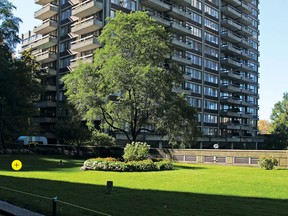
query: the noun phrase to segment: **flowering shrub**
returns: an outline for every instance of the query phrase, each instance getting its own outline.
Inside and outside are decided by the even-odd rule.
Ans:
[[[130,144],[128,143],[124,149],[124,153],[123,157],[125,161],[138,161],[143,160],[148,158],[149,150],[150,146],[147,143],[143,142],[133,142]]]
[[[154,162],[150,159],[139,161],[131,161],[127,162],[117,161],[115,158],[114,160],[103,158],[96,158],[92,159],[89,159],[84,162],[84,166],[80,169],[83,170],[96,170],[109,171],[130,172],[137,172],[150,171],[171,170],[173,169],[173,166],[171,162],[167,160],[165,160]]]
[[[265,168],[266,170],[270,170],[274,169],[274,167],[279,165],[279,161],[275,158],[271,156],[272,157],[263,157],[259,158],[258,163],[259,167],[261,168]]]

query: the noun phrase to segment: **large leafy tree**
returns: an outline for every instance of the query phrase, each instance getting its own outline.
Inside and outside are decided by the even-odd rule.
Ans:
[[[20,22],[22,22],[20,18],[14,16],[13,11],[14,8],[15,10],[15,6],[12,3],[7,0],[1,0],[0,3],[0,44],[4,43],[11,49],[15,48],[16,44],[20,42],[20,38],[18,36],[19,26]]]
[[[110,19],[98,39],[104,47],[95,51],[94,60],[94,64],[81,64],[71,73],[65,76],[64,80],[67,90],[66,94],[69,100],[83,116],[87,121],[92,121],[100,117],[102,121],[102,126],[125,134],[129,141],[136,141],[141,132],[146,131],[163,135],[172,144],[191,145],[198,135],[196,115],[195,109],[187,104],[185,97],[172,91],[173,87],[179,87],[183,79],[183,72],[178,67],[167,60],[171,53],[170,38],[164,27],[160,26],[145,12],[138,12],[127,14],[118,11],[115,18]]]
[[[22,53],[22,57],[18,59],[13,57],[13,50],[19,40],[18,35],[18,28],[20,20],[19,18],[13,16],[12,11],[14,7],[11,3],[6,0],[0,1],[0,147],[4,147],[9,143],[15,142],[19,135],[28,133],[32,127],[31,116],[36,113],[33,104],[39,94],[40,88],[41,90],[39,79],[40,73],[39,66],[33,58],[30,52],[26,51]]]
[[[277,102],[274,106],[272,110],[272,113],[270,119],[271,119],[272,129],[271,133],[275,136],[280,143],[280,145],[283,149],[284,148],[288,146],[288,93],[285,93],[284,92],[282,101]]]
[[[271,125],[269,121],[267,120],[262,119],[258,121],[258,129],[260,134],[270,134],[271,132]]]

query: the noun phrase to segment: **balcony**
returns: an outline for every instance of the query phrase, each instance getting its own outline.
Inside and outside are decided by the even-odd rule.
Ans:
[[[242,59],[247,60],[252,60],[253,58],[254,57],[247,52],[248,51],[242,50],[241,53],[241,55],[240,55]]]
[[[169,10],[170,9],[170,5],[164,2],[165,1],[157,0],[143,0],[140,2],[144,5],[157,10],[157,11],[164,12]]]
[[[242,63],[241,65],[241,69],[244,71],[248,72],[252,72],[253,70],[253,68],[245,63]]]
[[[149,13],[156,22],[161,25],[165,27],[171,26],[170,25],[170,20],[169,20],[165,18],[160,17],[152,14],[153,13]]]
[[[242,1],[241,2],[241,3],[237,8],[242,11],[248,14],[252,14],[252,10],[250,6],[249,8],[249,5]]]
[[[81,22],[77,22],[72,25],[71,32],[80,35],[85,34],[87,33],[96,31],[102,28],[103,24],[102,21],[95,19],[97,18],[91,17],[90,18],[82,20]]]
[[[241,67],[241,62],[238,61],[231,58],[221,58],[220,61],[221,64],[230,66],[231,67]]]
[[[180,34],[189,35],[191,35],[191,31],[188,27],[180,25],[180,24],[175,22],[171,22],[170,25],[171,26],[170,30],[176,32]]]
[[[87,17],[100,11],[103,9],[103,4],[101,2],[94,0],[89,0],[91,1],[86,1],[78,5],[73,7],[72,10],[72,16],[75,16],[80,18]]]
[[[240,112],[234,111],[232,109],[230,110],[221,110],[220,113],[221,116],[230,117],[241,117],[241,116]]]
[[[249,49],[253,48],[253,45],[250,43],[249,42],[247,39],[242,38],[241,43],[239,45],[247,49]]]
[[[179,19],[185,20],[189,20],[191,19],[191,15],[188,13],[184,11],[177,7],[171,6],[170,7],[170,11],[167,12],[169,15],[175,17]]]
[[[74,68],[76,68],[78,64],[80,61],[89,63],[93,63],[93,54],[90,54],[88,55],[76,58],[71,60],[70,66],[69,70],[70,69],[71,72]]]
[[[178,63],[183,64],[190,65],[191,63],[192,62],[185,57],[184,57],[177,55],[173,55],[172,58],[172,60]]]
[[[230,31],[222,31],[221,34],[221,38],[232,43],[241,43],[242,41],[242,37],[239,35],[235,34]]]
[[[190,50],[194,50],[193,49],[189,44],[178,40],[174,38],[173,37],[172,43],[174,46],[175,47],[176,47],[183,50],[188,50],[186,49]]]
[[[244,36],[245,37],[249,37],[253,36],[253,34],[252,30],[251,30],[248,28],[244,26],[242,26],[241,29],[241,31],[237,32],[240,34]]]
[[[46,52],[41,52],[35,55],[36,59],[36,61],[37,61],[41,63],[46,63],[54,61],[58,60],[57,59],[57,54],[55,52],[49,51],[44,51]]]
[[[252,19],[251,21],[247,15],[242,13],[241,15],[242,16],[238,18],[238,21],[247,26],[253,25],[252,24]]]
[[[36,19],[45,20],[57,14],[58,12],[58,6],[50,3],[46,5],[39,10],[34,13],[34,18]]]
[[[242,27],[241,24],[231,19],[224,19],[222,20],[221,21],[221,25],[233,31],[236,31],[241,30]]]
[[[228,92],[237,93],[241,92],[240,85],[239,85],[224,83],[225,84],[221,84],[220,87],[221,91],[223,90]]]
[[[235,19],[241,17],[241,11],[237,10],[237,9],[232,7],[228,5],[221,7],[221,12],[227,16],[231,17]]]
[[[38,108],[48,108],[53,107],[51,108],[56,107],[56,102],[54,101],[39,101],[41,102],[37,102],[36,105]]]
[[[44,86],[44,90],[48,92],[50,91],[55,92],[57,89],[55,85],[47,84]]]
[[[32,119],[33,123],[56,123],[56,118],[50,117],[33,117]]]
[[[39,39],[32,44],[32,48],[45,49],[56,45],[57,44],[57,40],[56,36],[48,35],[45,36]]]
[[[231,97],[221,97],[220,99],[220,103],[228,104],[233,105],[241,105],[241,100],[239,98]]]
[[[56,76],[57,75],[56,71],[57,70],[51,67],[47,67],[49,66],[46,67],[41,69],[45,71],[45,75],[50,76]]]
[[[224,128],[234,130],[240,130],[241,126],[240,124],[230,123],[220,123],[220,128]]]
[[[45,5],[54,1],[55,0],[34,0],[34,3],[37,4],[44,6]]]
[[[221,51],[226,52],[224,53],[228,53],[234,55],[241,55],[242,52],[240,48],[236,46],[232,45],[234,44],[227,43],[226,44],[222,44],[221,47]]]
[[[95,49],[101,47],[101,45],[98,40],[96,36],[90,35],[90,36],[83,38],[79,40],[73,41],[71,44],[71,50],[78,52],[83,52],[89,50]]]
[[[57,29],[58,26],[57,21],[53,20],[47,20],[45,21],[40,25],[34,28],[33,32],[37,34],[41,34],[43,35],[53,31]]]

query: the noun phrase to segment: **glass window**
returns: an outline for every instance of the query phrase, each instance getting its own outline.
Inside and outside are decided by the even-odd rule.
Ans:
[[[201,80],[202,78],[202,72],[200,70],[194,69],[190,67],[186,67],[186,74],[191,76],[191,78]]]
[[[208,73],[205,72],[204,75],[204,81],[216,84],[218,84],[218,76]]]
[[[219,96],[218,95],[218,90],[215,88],[205,86],[204,89],[204,95],[215,97]]]
[[[67,57],[65,58],[61,58],[60,61],[60,68],[62,68],[66,67],[70,65],[70,58],[72,57]]]
[[[201,92],[201,85],[200,85],[193,83],[185,81],[185,86],[184,86],[186,90],[190,90],[194,93],[201,94],[202,90]]]
[[[208,114],[204,114],[204,122],[207,123],[218,123],[218,120],[217,115]]]
[[[219,43],[219,37],[213,34],[211,34],[207,32],[206,31],[204,35],[205,39],[205,40],[218,45]]]
[[[206,45],[205,48],[205,54],[218,58],[219,54],[219,51],[216,49]]]
[[[205,13],[209,14],[209,15],[214,17],[218,19],[219,17],[219,12],[211,7],[207,5],[205,5],[205,9],[204,7]]]
[[[214,110],[218,110],[218,103],[214,101],[206,100],[204,100],[204,109]]]
[[[71,29],[70,25],[66,25],[60,28],[60,36],[62,36],[67,35],[70,31],[70,27]]]
[[[186,97],[186,99],[189,105],[196,108],[201,108],[202,106],[202,100],[197,98],[189,97],[190,96]]]
[[[200,57],[189,52],[186,52],[187,59],[190,60],[191,60],[192,63],[199,66],[202,66],[202,57]]]
[[[61,12],[61,21],[66,19],[70,17],[71,15],[71,8],[69,8]]]
[[[218,71],[219,65],[218,63],[211,60],[205,59],[204,62],[204,67],[207,68],[211,69],[212,70]]]
[[[191,6],[192,6],[200,10],[202,9],[202,2],[199,0],[192,0],[191,2]]]
[[[215,22],[206,18],[205,19],[205,27],[207,27],[213,30],[218,32],[219,30],[219,25]]]

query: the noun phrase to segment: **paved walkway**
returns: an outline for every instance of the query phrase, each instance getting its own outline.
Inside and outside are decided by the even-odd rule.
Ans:
[[[36,213],[26,209],[15,206],[6,202],[0,201],[0,215],[17,216],[43,216],[42,214]]]

